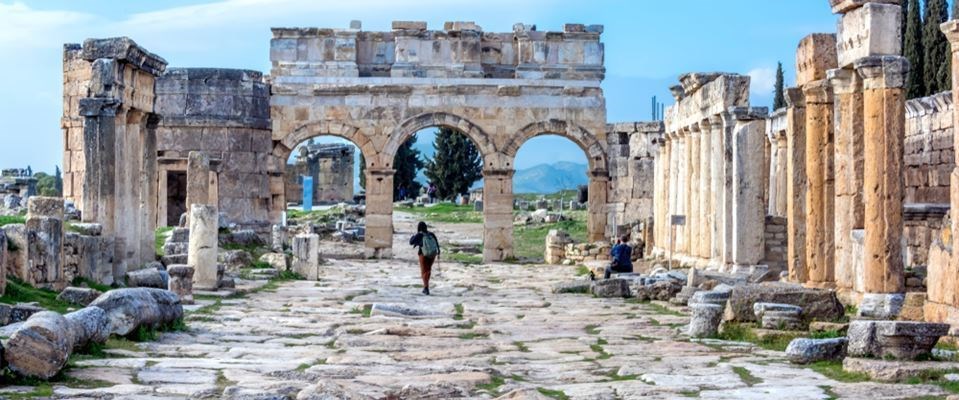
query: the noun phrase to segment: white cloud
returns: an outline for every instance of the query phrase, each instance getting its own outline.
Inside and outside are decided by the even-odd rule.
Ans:
[[[746,74],[750,76],[750,83],[751,95],[754,96],[765,97],[770,96],[774,89],[775,85],[776,70],[773,68],[756,68],[751,70]]]
[[[76,29],[91,25],[97,22],[99,18],[91,14],[61,10],[35,10],[20,1],[10,4],[0,3],[0,49],[14,49],[44,47],[48,48],[60,45],[50,39],[62,37],[76,31]]]

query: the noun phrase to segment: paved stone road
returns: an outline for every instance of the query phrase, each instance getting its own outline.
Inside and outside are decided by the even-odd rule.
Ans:
[[[783,355],[741,344],[693,343],[678,333],[688,318],[652,305],[574,295],[550,294],[550,284],[571,278],[574,268],[503,265],[467,267],[442,262],[432,296],[420,296],[412,255],[402,246],[395,261],[333,261],[318,282],[288,282],[274,291],[263,291],[244,298],[226,300],[216,313],[191,316],[189,332],[164,334],[159,342],[143,344],[140,352],[125,353],[126,357],[83,361],[69,374],[82,379],[92,378],[112,382],[114,386],[92,389],[53,388],[58,396],[163,398],[167,397],[250,398],[339,398],[488,398],[520,388],[543,388],[563,393],[571,399],[705,398],[742,399],[908,398],[944,394],[938,387],[919,385],[850,384],[833,381],[814,372],[784,363]],[[362,315],[364,306],[374,303],[398,303],[441,315],[416,319]],[[398,224],[397,241],[405,240],[410,227],[408,221]],[[540,398],[533,392],[524,398]]]

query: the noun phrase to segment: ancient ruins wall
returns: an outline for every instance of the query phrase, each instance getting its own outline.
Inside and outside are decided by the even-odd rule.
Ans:
[[[367,161],[367,224],[366,245],[371,256],[389,256],[392,243],[392,160],[399,146],[419,129],[444,125],[460,130],[475,142],[484,158],[484,259],[503,260],[512,255],[512,189],[513,159],[521,145],[531,137],[552,133],[569,138],[584,150],[590,163],[589,240],[594,241],[605,238],[608,182],[605,103],[600,85],[604,72],[600,26],[566,25],[563,32],[540,32],[519,24],[512,33],[487,35],[473,23],[449,23],[443,31],[429,31],[424,22],[395,22],[390,33],[361,32],[358,24],[352,29],[276,28],[271,42],[272,80],[271,111],[275,159],[285,160],[297,143],[322,134],[344,137],[357,145]],[[283,176],[271,180],[273,197],[283,196]],[[503,50],[500,56],[484,55],[483,39]],[[285,205],[285,200],[273,202],[276,219]]]
[[[187,170],[187,158],[190,151],[204,151],[220,169],[211,180],[216,183],[211,200],[231,222],[243,226],[269,226],[273,198],[270,191],[270,175],[282,172],[272,156],[271,126],[269,118],[269,85],[264,82],[262,73],[256,71],[206,68],[171,68],[157,78],[156,112],[163,116],[157,130],[158,178],[158,226],[176,225],[180,219],[170,220],[167,211],[170,206],[186,211],[185,194],[169,193],[181,186],[167,179],[175,179]]]
[[[291,202],[301,203],[302,199],[302,176],[312,176],[314,185],[313,196],[314,204],[348,202],[352,201],[354,196],[354,173],[355,159],[354,146],[341,144],[320,144],[301,147],[301,154],[297,155],[293,164],[287,164],[286,171],[286,183],[285,196]]]
[[[660,153],[664,126],[662,122],[627,122],[607,125],[607,145],[609,158],[610,184],[610,193],[608,199],[607,237],[616,237],[629,232],[641,232],[648,248],[652,248],[652,236],[654,209],[655,166]]]

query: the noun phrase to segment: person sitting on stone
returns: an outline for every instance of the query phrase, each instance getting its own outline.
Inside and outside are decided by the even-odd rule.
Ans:
[[[410,245],[418,248],[418,256],[421,273],[421,277],[423,285],[423,289],[422,293],[425,295],[430,295],[429,287],[429,283],[432,267],[440,251],[439,243],[434,233],[428,231],[426,223],[422,221],[418,223],[417,232],[410,240]]]
[[[630,239],[628,234],[621,237],[616,245],[612,248],[610,253],[611,257],[611,261],[605,270],[604,279],[610,279],[612,272],[623,273],[629,273],[633,272],[633,267],[631,257],[632,249],[628,244]]]

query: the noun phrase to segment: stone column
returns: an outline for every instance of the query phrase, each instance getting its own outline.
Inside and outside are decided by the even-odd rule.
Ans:
[[[607,170],[593,170],[589,172],[588,196],[587,213],[588,211],[587,232],[587,238],[589,242],[605,241],[606,217],[606,208],[609,180],[609,175]],[[512,193],[510,189],[509,193],[510,203],[510,210],[512,203]],[[512,213],[510,212],[509,221],[509,225],[512,226]],[[512,188],[512,178],[510,175],[509,183]],[[486,196],[484,189],[484,197]]]
[[[63,198],[53,197],[31,196],[28,201],[28,211],[25,222],[27,249],[23,249],[27,255],[27,271],[26,282],[33,286],[61,290],[66,284],[63,273],[63,263],[64,211]]]
[[[833,202],[831,190],[832,181],[829,177],[833,155],[832,147],[833,115],[833,96],[831,87],[826,79],[806,83],[803,88],[806,104],[806,156],[805,160],[808,183],[806,194],[806,263],[809,274],[806,284],[812,287],[832,287],[834,280],[834,270],[832,262],[833,245],[832,238],[834,233],[831,206]]]
[[[710,152],[710,193],[711,231],[710,252],[711,264],[717,267],[721,266],[723,262],[724,231],[723,227],[725,211],[723,192],[724,184],[724,150],[723,146],[724,130],[723,120],[720,116],[716,115],[709,118],[710,133],[709,134],[711,151]]]
[[[729,110],[736,122],[733,137],[733,196],[732,201],[733,213],[732,228],[734,240],[733,245],[733,264],[737,267],[746,267],[759,264],[764,254],[763,242],[765,231],[764,193],[765,159],[765,119],[768,113],[767,108],[734,108]]]
[[[210,202],[210,175],[211,169],[209,156],[206,152],[196,151],[192,151],[188,153],[187,170],[187,189],[186,202],[188,210],[194,204],[218,205]]]
[[[903,202],[903,157],[905,114],[904,82],[909,70],[908,60],[899,56],[879,56],[859,59],[854,66],[863,79],[864,149],[864,217],[865,227],[864,250],[864,289],[867,294],[901,293],[904,289],[903,263],[901,253]]]
[[[680,144],[678,132],[671,132],[668,134],[670,146],[669,161],[668,200],[668,207],[664,227],[666,235],[666,241],[663,248],[669,253],[670,245],[675,253],[676,248],[676,243],[677,237],[673,233],[673,228],[671,224],[671,216],[679,214],[679,171],[680,163],[679,165]]]
[[[834,150],[835,168],[835,213],[834,217],[835,261],[835,278],[837,289],[841,292],[847,293],[853,289],[856,276],[853,247],[852,230],[863,229],[863,103],[862,82],[858,74],[852,69],[834,69],[828,71],[827,75],[832,85],[835,96],[835,146]]]
[[[484,183],[483,199],[484,241],[483,258],[485,263],[507,260],[513,256],[513,204],[514,200],[513,191],[513,170],[493,170],[483,169]],[[593,203],[592,185],[590,186],[589,201],[588,205],[592,211]],[[591,214],[587,217],[591,220],[595,217]]]
[[[656,233],[655,242],[656,247],[664,251],[668,251],[668,228],[670,171],[670,155],[672,144],[672,140],[666,135],[664,135],[663,143],[659,150],[656,160],[657,169],[654,178],[656,183],[654,205],[656,209],[654,228]]]
[[[700,240],[699,229],[702,223],[700,217],[700,199],[701,195],[700,178],[700,125],[694,124],[690,127],[689,136],[689,163],[688,184],[689,192],[686,235],[688,242],[688,249],[687,254],[693,258],[700,258]]]
[[[802,90],[797,88],[790,88],[785,91],[787,104],[786,159],[785,157],[787,178],[786,185],[787,250],[787,265],[790,282],[804,283],[808,278],[805,260],[806,232],[805,220],[806,216],[805,195],[807,184],[805,157],[806,136],[805,131],[805,101]]]
[[[189,218],[190,229],[187,264],[195,270],[193,283],[195,288],[203,290],[216,290],[218,286],[217,256],[218,242],[218,215],[216,207],[204,204],[191,204]]]
[[[142,138],[142,148],[141,169],[138,177],[140,181],[139,214],[140,222],[139,246],[140,262],[144,264],[156,259],[156,245],[155,234],[157,226],[158,200],[158,183],[157,138],[156,130],[160,120],[158,114],[147,113],[143,121]]]
[[[711,184],[712,180],[711,171],[711,166],[712,162],[711,157],[711,138],[710,131],[711,127],[708,120],[703,120],[700,124],[701,131],[700,136],[699,176],[700,202],[699,209],[700,223],[698,233],[700,246],[698,254],[703,260],[703,265],[708,264],[708,261],[711,257],[711,238],[712,224],[714,223],[713,214],[711,211],[712,203],[712,197]]]
[[[294,237],[292,243],[292,252],[293,254],[291,266],[292,271],[300,275],[305,279],[314,281],[319,279],[319,236],[315,234],[301,234]]]
[[[83,152],[84,158],[83,181],[81,218],[84,223],[101,223],[104,235],[113,235],[115,231],[113,211],[115,206],[114,188],[115,182],[115,138],[116,118],[120,104],[106,99],[92,98],[79,100],[80,114],[84,117],[83,132]]]
[[[366,254],[367,258],[390,258],[393,238],[392,209],[393,205],[393,177],[396,170],[388,169],[367,169],[366,225],[366,234],[365,238]]]
[[[787,142],[784,131],[778,131],[775,135],[775,151],[777,162],[774,176],[776,181],[776,198],[774,212],[775,216],[784,217],[786,214],[787,194],[786,187],[788,179],[786,158],[787,156]]]
[[[689,210],[690,184],[689,174],[690,174],[689,166],[690,156],[689,150],[690,146],[689,132],[686,128],[679,130],[679,169],[677,172],[678,181],[677,192],[678,205],[677,203],[677,215],[683,215],[687,217],[686,225],[676,227],[676,244],[675,248],[676,252],[685,256],[689,254],[688,249],[688,239],[687,234]]]
[[[721,202],[722,206],[722,230],[723,244],[722,249],[720,270],[724,271],[733,265],[733,250],[736,239],[734,235],[733,222],[733,201],[734,197],[733,186],[734,173],[733,168],[733,135],[736,122],[735,117],[727,111],[719,114],[723,121],[722,136],[722,156],[723,160],[722,185],[722,198]]]
[[[953,104],[959,104],[959,20],[954,19],[941,25],[942,30],[950,41],[952,54],[952,88]],[[930,278],[935,278],[934,273],[938,270],[944,270],[947,276],[939,281],[955,281],[959,267],[959,241],[959,212],[950,212],[952,221],[951,230],[951,242],[943,245],[951,245],[952,250],[947,267],[937,268],[930,262]],[[950,176],[950,196],[951,210],[959,210],[959,153],[954,153],[956,167],[953,170]],[[948,294],[938,296],[950,301],[950,306],[958,306],[956,294],[957,289],[953,286],[945,288],[944,292]],[[953,127],[959,127],[959,109],[953,112]],[[953,135],[954,149],[959,149],[959,135]],[[927,311],[927,321],[931,313]],[[926,305],[928,310],[931,305]]]

